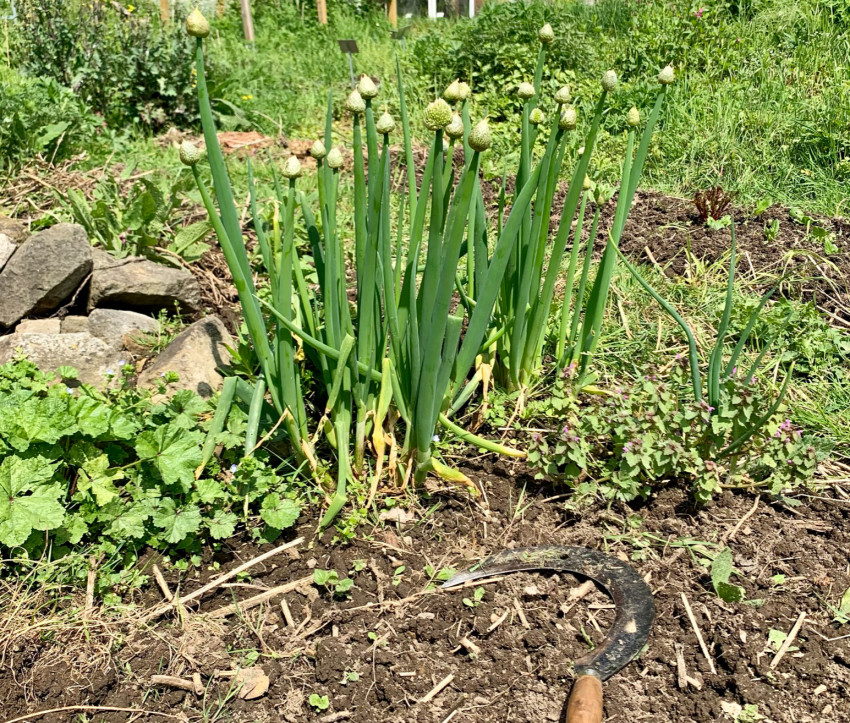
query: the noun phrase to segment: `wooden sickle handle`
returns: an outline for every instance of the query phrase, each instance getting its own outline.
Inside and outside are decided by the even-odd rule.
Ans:
[[[603,718],[603,698],[601,681],[593,675],[582,675],[576,680],[572,689],[567,708],[566,723],[601,723]]]

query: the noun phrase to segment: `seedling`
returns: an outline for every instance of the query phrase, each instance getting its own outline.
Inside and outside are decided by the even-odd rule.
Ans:
[[[397,586],[401,583],[403,574],[406,568],[403,564],[395,569],[392,582],[393,586]]]
[[[726,602],[740,602],[744,599],[745,593],[744,588],[733,584],[728,583],[733,570],[732,550],[726,546],[714,559],[711,565],[711,577],[713,586],[715,591],[720,598]]]
[[[703,223],[713,228],[717,228],[717,223],[722,221],[728,208],[732,204],[733,197],[727,193],[719,186],[706,190],[697,192],[694,196],[693,202],[698,212]],[[727,227],[731,222],[731,219],[719,228]],[[711,222],[715,222],[713,226]]]
[[[321,696],[313,692],[309,697],[308,701],[310,706],[319,711],[327,710],[330,704],[329,698],[325,695]]]
[[[313,580],[314,584],[332,591],[334,596],[342,596],[349,592],[353,586],[353,580],[347,577],[341,579],[335,570],[331,570],[315,569],[313,573]]]
[[[473,608],[477,607],[481,602],[485,595],[485,589],[482,587],[478,587],[474,590],[472,598],[463,598],[462,603],[468,607]]]

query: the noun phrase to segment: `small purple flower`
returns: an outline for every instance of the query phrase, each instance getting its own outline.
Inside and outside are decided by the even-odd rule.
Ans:
[[[535,443],[539,443],[541,439],[541,435],[538,433],[533,433],[532,435],[532,439]]]
[[[236,464],[232,464],[230,468],[230,472],[231,474],[235,474],[236,473],[238,469],[238,465]]]
[[[75,391],[74,389],[70,387],[66,387],[66,393],[70,395],[73,395]]]
[[[709,406],[708,409],[709,412],[711,412],[715,411],[715,407],[711,406]]]
[[[115,371],[111,368],[108,368],[105,373],[106,373],[107,376],[114,376]]]
[[[127,364],[126,360],[122,360],[124,359],[118,361],[118,365],[119,367],[123,367]]]
[[[573,441],[577,443],[580,442],[580,438],[579,436],[575,436]]]

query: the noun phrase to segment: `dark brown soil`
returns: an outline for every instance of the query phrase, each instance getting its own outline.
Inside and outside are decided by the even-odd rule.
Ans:
[[[269,605],[221,622],[188,612],[181,622],[168,616],[149,628],[115,620],[110,653],[92,669],[84,640],[63,647],[57,638],[45,637],[9,653],[0,672],[0,709],[6,722],[35,711],[74,705],[106,706],[168,713],[179,720],[408,722],[560,721],[572,678],[571,662],[601,641],[613,615],[607,597],[597,589],[578,601],[571,596],[581,583],[569,575],[517,574],[484,586],[485,594],[475,607],[474,589],[426,593],[426,566],[465,568],[485,554],[508,547],[544,544],[587,545],[631,561],[648,578],[656,599],[657,617],[649,643],[641,657],[605,684],[607,721],[731,721],[735,706],[754,705],[767,722],[850,722],[846,688],[850,675],[850,626],[833,623],[833,608],[849,585],[850,501],[842,488],[823,490],[792,509],[747,496],[728,493],[707,508],[695,509],[681,490],[665,489],[638,509],[616,504],[575,513],[565,508],[566,497],[536,484],[521,468],[483,461],[465,470],[487,493],[480,503],[440,489],[406,514],[384,514],[384,523],[362,526],[352,544],[330,544],[331,534],[280,554],[255,569],[251,578],[206,596],[200,610],[206,613],[270,587],[309,576],[315,567],[353,575],[355,587],[340,599],[309,584],[285,596],[297,627],[287,627],[278,597]],[[729,542],[748,603],[726,604],[713,594],[707,570],[699,563],[738,526]],[[213,576],[270,548],[243,542],[207,555],[201,570],[183,577],[166,569],[166,578],[186,594]],[[227,700],[228,683],[213,675],[254,661],[271,678],[268,692],[256,701]],[[788,632],[803,611],[807,616],[791,649],[773,670],[769,630]],[[208,691],[205,696],[151,684],[151,675],[166,673],[188,678],[199,672]],[[162,602],[154,580],[136,597],[134,619]],[[90,711],[88,721],[156,721],[151,714]],[[685,595],[708,647],[710,661],[703,655],[683,605]],[[38,718],[45,722],[78,721],[79,712],[66,710]],[[306,702],[312,693],[329,696],[330,708],[318,713]],[[417,702],[449,674],[452,681],[428,703]],[[295,533],[309,538],[317,521],[302,518]],[[479,650],[458,647],[465,637]]]

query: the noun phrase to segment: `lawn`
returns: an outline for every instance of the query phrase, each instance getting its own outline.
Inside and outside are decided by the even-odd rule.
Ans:
[[[504,549],[558,545],[597,549],[634,568],[654,598],[654,626],[604,687],[606,720],[850,721],[843,685],[850,671],[850,452],[850,226],[843,217],[850,164],[850,117],[847,104],[850,19],[841,3],[734,2],[692,6],[674,2],[488,3],[475,19],[411,19],[403,42],[394,38],[381,6],[333,2],[323,27],[312,4],[254,3],[256,41],[246,44],[237,8],[176,6],[167,24],[149,6],[22,0],[8,35],[0,98],[0,363],[0,700],[6,721],[99,721],[570,721],[564,702],[586,656],[600,653],[624,603],[596,568],[519,572],[444,591],[442,582]],[[356,38],[356,90],[337,39]]]

